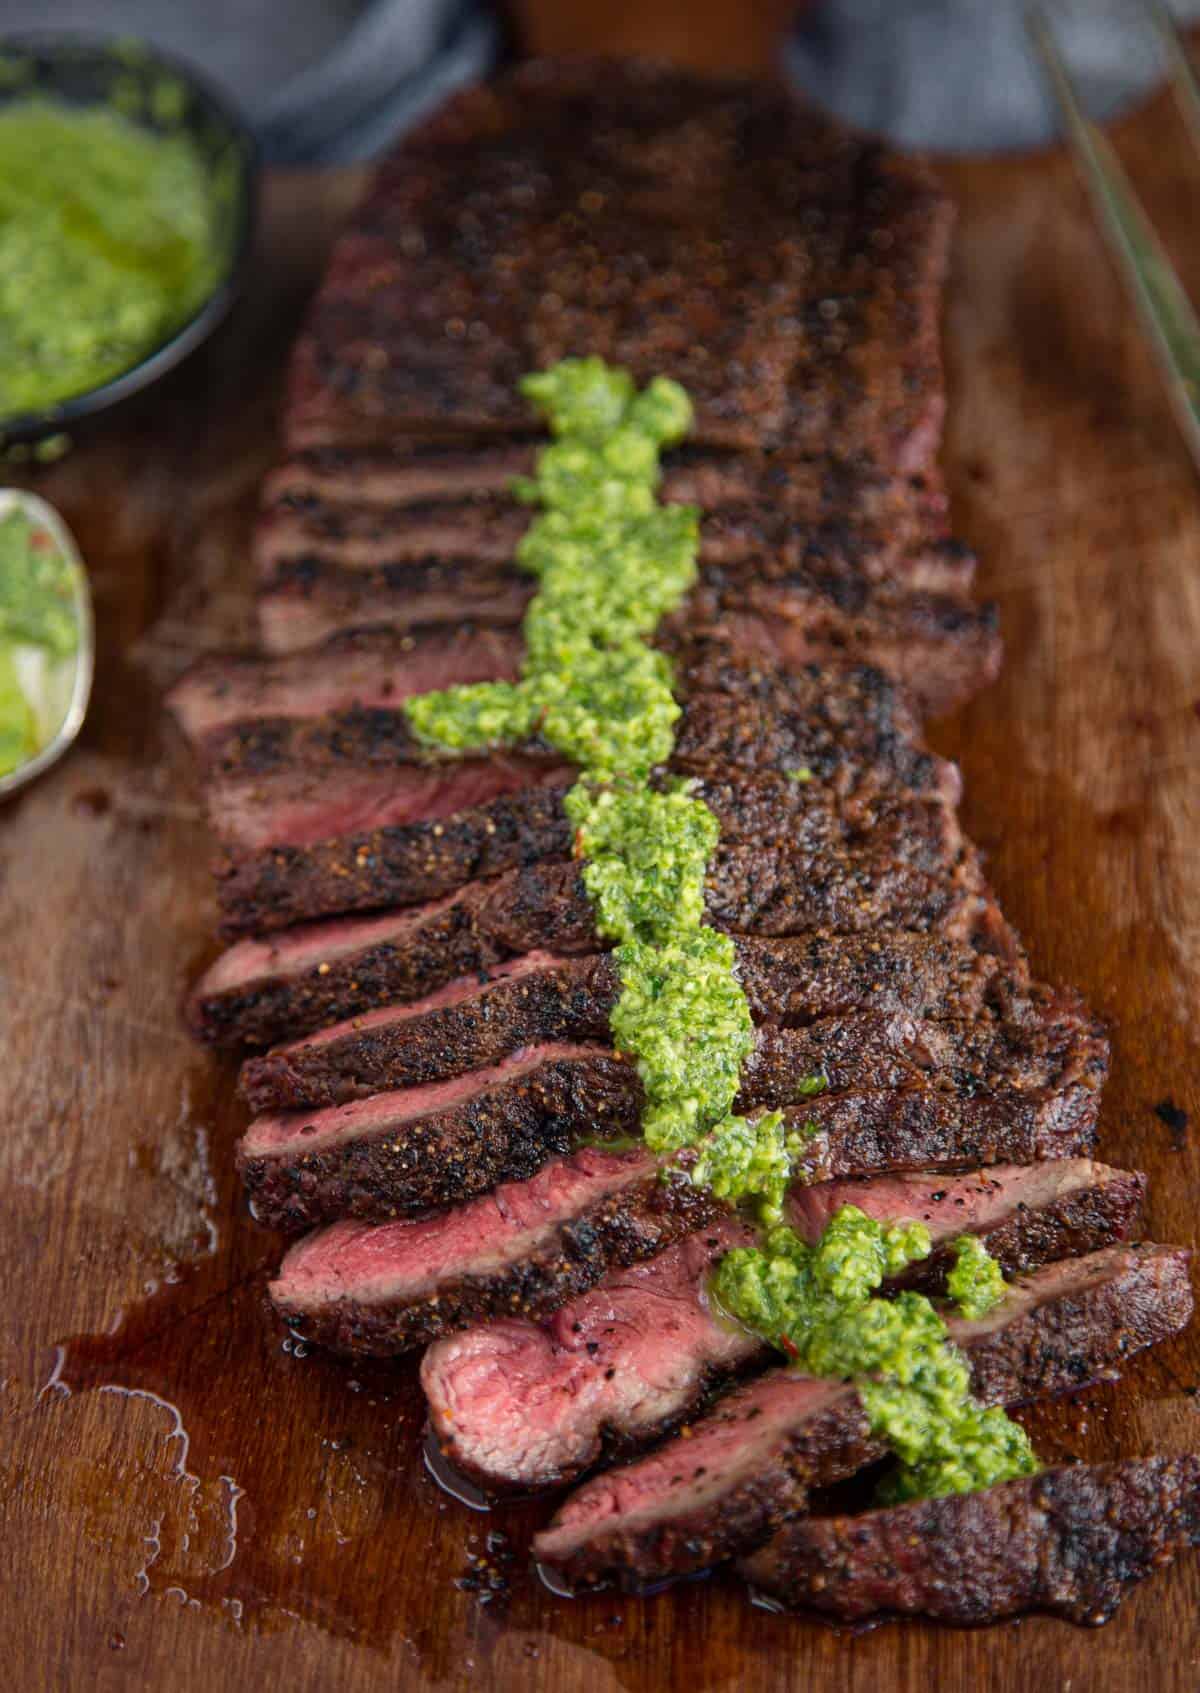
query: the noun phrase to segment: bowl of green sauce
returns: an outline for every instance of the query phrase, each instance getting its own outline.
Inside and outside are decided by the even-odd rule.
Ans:
[[[30,36],[0,40],[0,444],[24,442],[64,430],[146,386],[177,364],[209,335],[232,304],[248,258],[254,222],[257,164],[253,137],[231,107],[196,73],[138,43],[93,41],[75,37]]]

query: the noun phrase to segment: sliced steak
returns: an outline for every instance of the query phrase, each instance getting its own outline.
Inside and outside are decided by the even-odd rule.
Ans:
[[[217,890],[227,934],[262,932],[327,916],[419,903],[505,870],[570,857],[575,835],[562,804],[575,778],[570,770],[543,768],[529,785],[448,814],[442,809],[457,789],[479,789],[483,772],[495,772],[497,788],[511,771],[516,780],[527,766],[519,758],[461,765],[452,775],[443,767],[425,768],[422,788],[437,809],[432,817],[400,821],[315,843],[288,840],[286,829],[306,835],[313,822],[307,809],[241,806],[235,823],[256,842],[269,834],[271,844],[238,851],[235,842],[217,869]],[[823,886],[832,909],[848,881],[860,900],[887,884],[886,900],[902,900],[916,884],[911,877],[950,872],[963,844],[955,812],[944,802],[896,796],[868,807],[846,804],[826,788],[767,774],[697,778],[693,792],[715,815],[725,844],[787,842],[792,874],[811,887]],[[415,791],[411,773],[409,782],[398,784],[392,801],[398,811]],[[321,790],[315,795],[319,816],[332,809],[331,796]],[[231,841],[227,811],[224,838]]]
[[[844,659],[881,666],[905,685],[924,714],[940,715],[995,678],[1001,658],[994,608],[978,606],[964,595],[918,592],[910,583],[929,576],[937,551],[924,546],[909,569],[896,568],[897,583],[876,584],[858,572],[839,572],[828,558],[820,570],[799,566],[784,568],[759,555],[702,567],[700,584],[661,628],[657,640],[668,652],[698,626],[718,626],[737,651],[788,665]],[[459,617],[504,628],[519,624],[536,588],[535,580],[514,566],[438,557],[386,559],[376,564],[348,564],[311,553],[280,562],[257,602],[261,643],[269,653],[284,654],[317,646],[344,631],[382,627],[404,632]]]
[[[799,535],[864,537],[857,556],[864,571],[884,566],[889,555],[944,531],[948,501],[937,474],[902,478],[885,472],[860,453],[850,460],[772,453],[730,452],[686,442],[665,452],[659,495],[665,501],[697,504],[707,522],[742,524],[748,513],[771,513]],[[416,507],[423,518],[437,503],[446,515],[467,519],[463,539],[474,532],[473,513],[494,512],[499,498],[519,512],[510,490],[515,478],[532,475],[546,437],[539,435],[527,442],[489,438],[441,440],[392,435],[367,445],[329,445],[296,452],[266,478],[262,492],[264,514],[272,523],[291,517],[309,537],[328,531],[327,517],[342,513],[352,527],[368,520],[368,513],[390,519]]]
[[[904,692],[881,672],[865,665],[806,664],[789,673],[772,664],[741,659],[722,641],[712,636],[689,638],[677,676],[683,703],[672,764],[683,772],[703,774],[712,771],[808,773],[810,779],[849,797],[889,790],[956,800],[962,788],[956,767],[928,752]],[[287,713],[231,723],[209,734],[201,744],[207,768],[218,777],[264,781],[279,773],[309,771],[328,782],[339,768],[394,770],[413,763],[430,764],[430,752],[415,741],[402,710],[357,705],[351,697],[337,710],[300,720]],[[524,756],[555,761],[553,750],[536,741],[523,750]],[[462,761],[442,758],[436,762],[447,769]],[[327,648],[311,661],[321,666]]]
[[[976,564],[968,547],[944,537],[943,528],[921,523],[928,508],[916,498],[910,481],[893,483],[900,496],[886,500],[875,485],[866,493],[842,475],[836,504],[826,480],[813,489],[814,501],[808,509],[784,506],[775,488],[749,495],[743,504],[701,509],[699,556],[701,567],[768,561],[773,577],[789,566],[831,581],[850,583],[889,582],[909,590],[960,595],[970,590]],[[418,559],[472,560],[485,565],[509,564],[534,515],[508,493],[475,494],[455,500],[440,498],[388,506],[345,498],[294,497],[264,510],[256,530],[254,553],[263,587],[288,577],[297,561],[310,560],[337,569],[371,571]],[[886,509],[886,521],[879,523],[860,509],[868,503]],[[668,475],[664,492],[670,497],[672,478]]]
[[[557,1581],[573,1589],[618,1581],[634,1588],[689,1573],[762,1545],[785,1521],[804,1509],[810,1489],[840,1480],[881,1455],[853,1389],[779,1369],[732,1391],[687,1431],[646,1457],[603,1474],[572,1495],[534,1544],[535,1556]],[[1134,1353],[1179,1331],[1190,1319],[1192,1304],[1187,1249],[1117,1247],[1045,1268],[1015,1283],[1004,1302],[979,1322],[950,1319],[951,1333],[971,1362],[973,1391],[985,1404],[1018,1404],[1069,1392],[1115,1373]]]
[[[293,1229],[348,1216],[380,1221],[483,1194],[502,1180],[520,1180],[537,1172],[554,1154],[568,1151],[585,1133],[600,1140],[622,1137],[637,1129],[643,1094],[633,1066],[610,1050],[569,1043],[548,1043],[532,1049],[519,1049],[495,1065],[434,1084],[377,1095],[341,1106],[255,1118],[238,1146],[238,1166],[256,1218],[270,1226]]]
[[[548,1311],[597,1282],[608,1270],[649,1258],[708,1224],[723,1231],[723,1238],[750,1238],[750,1231],[732,1222],[719,1202],[684,1179],[662,1180],[655,1160],[644,1150],[615,1151],[589,1147],[547,1166],[529,1181],[507,1184],[450,1212],[371,1227],[349,1219],[305,1238],[290,1249],[270,1290],[277,1312],[297,1331],[341,1353],[390,1355],[425,1343],[436,1335],[490,1318]]]
[[[337,637],[318,652],[272,658],[254,654],[209,654],[194,663],[169,693],[167,704],[191,742],[199,749],[213,732],[240,722],[261,719],[311,718],[355,708],[393,707],[405,698],[447,685],[517,677],[524,644],[517,633],[460,622],[420,627],[400,636],[389,630],[364,630]]]
[[[1108,1621],[1132,1586],[1200,1541],[1200,1455],[1069,1466],[968,1494],[919,1501],[848,1517],[808,1517],[790,1522],[739,1567],[744,1577],[778,1608],[815,1611],[850,1623],[878,1616],[925,1616],[957,1624],[983,1624],[1030,1611],[1048,1611],[1092,1627]]]
[[[621,989],[616,967],[608,954],[569,959],[536,952],[495,967],[485,980],[465,977],[412,1004],[393,1006],[346,1020],[300,1042],[244,1062],[240,1091],[255,1112],[335,1104],[399,1086],[431,1081],[497,1061],[515,1048],[547,1040],[608,1041],[610,1014]],[[737,940],[738,974],[758,1022],[798,1023],[851,1014],[859,1007],[884,1019],[939,1017],[969,1021],[1000,991],[1006,1003],[1020,990],[1021,977],[969,945],[895,931],[879,937]]]
[[[411,632],[421,625],[451,621],[457,617],[503,628],[519,625],[536,586],[533,579],[506,565],[482,566],[469,559],[436,558],[403,558],[362,569],[327,563],[311,553],[279,565],[270,583],[256,601],[260,641],[266,653],[285,654],[317,646],[342,631],[379,627]]]
[[[442,900],[378,916],[303,925],[266,940],[237,942],[203,974],[188,1002],[189,1023],[201,1038],[223,1044],[240,1041],[269,1045],[387,1003],[418,999],[459,977],[539,948],[568,956],[594,952],[598,947],[591,904],[578,865],[541,865],[472,884]],[[886,877],[876,900],[854,900],[845,881],[807,889],[789,882],[764,848],[719,847],[706,887],[709,914],[719,926],[771,936],[837,927],[839,917],[851,933],[872,932],[884,921],[921,933],[936,932],[952,940],[976,940],[1009,957],[1015,946],[996,914],[973,857],[967,855],[952,874],[922,879],[917,874]]]
[[[286,892],[277,886],[279,862],[295,863],[298,873],[309,871],[307,898],[300,882],[293,906],[319,909],[315,889],[330,875],[339,850],[346,853],[360,881],[372,871],[372,853],[388,845],[398,861],[419,865],[422,842],[433,859],[432,897],[462,883],[447,872],[446,855],[452,844],[458,859],[473,852],[482,867],[504,842],[558,842],[560,857],[565,836],[561,799],[573,772],[559,760],[498,754],[442,764],[413,762],[396,768],[335,766],[327,773],[317,769],[290,769],[210,781],[205,794],[210,822],[225,850],[216,870],[229,931],[258,926],[254,898],[262,897],[262,927],[273,927],[266,915],[274,905],[288,906]],[[252,893],[241,901],[236,864],[244,859]],[[518,856],[492,866],[497,871],[523,859]],[[530,847],[529,859],[546,856]]]
[[[685,383],[697,404],[696,441],[747,447],[775,444],[850,458],[866,450],[886,469],[920,470],[936,452],[943,402],[936,314],[950,219],[948,202],[929,171],[845,130],[767,83],[714,80],[667,69],[545,61],[455,97],[413,132],[384,165],[335,253],[293,358],[286,422],[288,445],[441,429],[527,433],[533,418],[517,386],[521,375],[573,352],[595,353],[644,380],[665,369]]]
[[[719,1227],[709,1222],[647,1263],[611,1272],[595,1288],[540,1320],[517,1315],[441,1339],[427,1353],[420,1372],[435,1435],[446,1462],[489,1492],[528,1491],[572,1481],[604,1452],[642,1447],[695,1414],[710,1389],[778,1354],[710,1309],[706,1291],[709,1268],[729,1247],[753,1243],[752,1230],[731,1216]],[[916,1176],[792,1189],[786,1220],[803,1231],[812,1219],[852,1202],[879,1218],[925,1217],[935,1244],[923,1285],[942,1288],[949,1241],[967,1230],[981,1237],[1009,1275],[1123,1239],[1137,1223],[1145,1178],[1080,1159],[1050,1165],[1000,1168],[940,1180],[940,1200],[929,1203],[930,1177]]]
[[[257,1216],[272,1227],[297,1229],[351,1215],[377,1221],[484,1192],[498,1180],[524,1177],[583,1138],[608,1138],[638,1134],[645,1102],[634,1067],[606,1048],[552,1043],[518,1050],[497,1065],[336,1105],[257,1118],[240,1144],[237,1158]],[[992,1087],[981,1099],[955,1089],[955,1078],[908,1063],[888,1043],[888,1031],[819,1024],[803,1029],[760,1027],[755,1053],[743,1068],[736,1109],[786,1108],[809,1135],[809,1159],[853,1171],[994,1161],[1001,1148],[1023,1149],[1016,1156],[1062,1156],[1090,1132],[1100,1083],[1088,1088],[1091,1067],[1104,1062],[1086,1028],[1044,1043],[1039,1067],[990,1028],[962,1031],[965,1044],[994,1050],[980,1061],[996,1071]],[[1009,1086],[1013,1071],[1032,1070],[1027,1093]],[[840,1092],[811,1099],[812,1086],[825,1080]]]

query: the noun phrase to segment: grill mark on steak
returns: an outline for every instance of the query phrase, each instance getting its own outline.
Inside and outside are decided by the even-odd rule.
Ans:
[[[922,713],[940,716],[994,678],[1002,658],[994,607],[978,606],[963,594],[927,592],[911,584],[938,574],[939,547],[919,548],[909,567],[891,571],[889,580],[875,584],[859,570],[837,570],[835,552],[804,563],[788,563],[786,547],[778,556],[750,554],[720,564],[701,557],[700,583],[677,613],[664,620],[654,640],[668,652],[695,627],[719,624],[727,640],[747,654],[789,664],[846,658],[880,665],[907,686]],[[457,557],[393,557],[376,564],[335,562],[313,552],[280,561],[257,601],[260,635],[266,652],[278,655],[314,647],[343,631],[379,627],[404,631],[460,616],[504,627],[519,623],[536,588],[533,580],[514,566],[480,563]],[[958,569],[964,555],[952,545],[946,555]]]
[[[187,1004],[188,1021],[200,1038],[222,1044],[240,1041],[267,1045],[320,1028],[325,1023],[388,1003],[419,998],[457,978],[538,948],[569,956],[595,952],[600,945],[581,869],[571,863],[538,865],[470,885],[442,900],[375,918],[344,918],[283,931],[262,941],[238,941],[203,974]],[[879,899],[854,898],[850,879],[807,888],[787,882],[776,861],[787,854],[755,847],[717,847],[707,880],[706,899],[710,920],[729,930],[779,936],[841,926],[853,934],[877,929],[881,923],[970,941],[1012,958],[1018,950],[984,886],[974,854],[967,848],[951,874],[885,877]]]
[[[439,1334],[490,1318],[547,1311],[595,1283],[611,1269],[651,1258],[695,1230],[716,1227],[728,1238],[750,1238],[750,1231],[731,1220],[718,1200],[684,1179],[661,1180],[656,1160],[643,1149],[625,1151],[585,1148],[544,1168],[527,1182],[506,1184],[447,1213],[371,1226],[348,1218],[298,1242],[288,1252],[269,1294],[283,1321],[334,1350],[350,1354],[392,1355],[422,1344]]]
[[[730,1217],[722,1228],[708,1223],[642,1265],[614,1270],[593,1290],[536,1321],[527,1314],[447,1336],[429,1348],[420,1370],[433,1430],[447,1463],[488,1492],[527,1491],[571,1482],[602,1455],[643,1447],[694,1415],[711,1389],[778,1356],[748,1331],[720,1319],[709,1306],[705,1288],[710,1267],[729,1247],[752,1243],[754,1234],[742,1220]],[[1138,1223],[1146,1179],[1080,1159],[1049,1165],[978,1170],[965,1177],[903,1176],[791,1189],[785,1219],[811,1239],[813,1222],[852,1202],[879,1220],[925,1217],[935,1247],[919,1281],[925,1291],[943,1292],[951,1239],[967,1231],[983,1240],[1008,1276],[1123,1240]],[[936,1182],[939,1200],[931,1205],[928,1193]]]
[[[440,1079],[459,1070],[492,1063],[517,1047],[551,1039],[608,1040],[610,1013],[621,989],[615,964],[608,954],[569,959],[534,953],[497,967],[484,982],[468,977],[415,1004],[389,1007],[344,1021],[303,1041],[245,1061],[239,1082],[242,1095],[255,1112],[335,1104],[393,1087]],[[900,932],[881,937],[737,939],[737,972],[756,1020],[798,1024],[852,1013],[860,1006],[873,1017],[944,1017],[969,1020],[999,996],[1008,1006],[1022,990],[1024,973],[968,945]]]
[[[936,520],[924,492],[908,479],[894,481],[889,499],[875,485],[862,490],[842,477],[832,499],[829,478],[819,479],[815,498],[806,504],[784,503],[775,489],[749,492],[741,503],[702,509],[699,544],[702,578],[720,577],[708,567],[735,566],[748,561],[775,576],[797,569],[819,581],[857,585],[885,582],[924,592],[966,594],[974,577],[974,559],[968,548],[946,538],[940,512]],[[308,560],[335,570],[375,570],[407,560],[473,560],[483,566],[508,565],[529,524],[531,514],[506,492],[473,492],[464,497],[428,499],[392,506],[295,494],[263,511],[256,530],[254,554],[262,587],[287,577],[293,561]],[[673,481],[669,475],[658,493],[670,501]]]
[[[876,1616],[926,1616],[957,1624],[984,1624],[1030,1611],[1047,1611],[1093,1627],[1109,1620],[1131,1587],[1200,1541],[1200,1456],[1184,1456],[1065,1467],[968,1494],[919,1501],[849,1517],[808,1518],[792,1521],[739,1567],[741,1575],[780,1608],[814,1611],[852,1623]]]
[[[382,1220],[483,1192],[497,1180],[521,1178],[584,1137],[637,1136],[645,1102],[634,1067],[603,1048],[550,1043],[516,1052],[483,1070],[456,1069],[449,1078],[410,1085],[343,1104],[257,1118],[239,1145],[238,1162],[257,1217],[274,1228],[306,1227],[345,1216]],[[852,1172],[1067,1154],[1089,1138],[1108,1055],[1102,1038],[1078,1023],[1018,1035],[983,1024],[927,1034],[925,1050],[914,1058],[905,1025],[893,1029],[862,1016],[803,1028],[760,1027],[755,1051],[743,1068],[735,1109],[782,1108],[807,1131],[805,1171]],[[831,1091],[810,1101],[809,1078],[826,1077]],[[951,1061],[937,1067],[935,1046]]]
[[[918,471],[936,452],[942,406],[937,307],[950,223],[949,204],[929,171],[843,129],[778,90],[634,66],[534,63],[451,100],[386,160],[353,224],[339,242],[293,358],[285,424],[288,444],[439,427],[527,433],[532,419],[517,386],[520,376],[581,348],[631,370],[639,383],[667,368],[685,382],[697,406],[696,441],[746,447],[775,443],[847,457],[873,451],[885,467]]]
[[[854,1389],[812,1380],[782,1368],[731,1392],[690,1428],[690,1439],[677,1437],[647,1457],[603,1474],[573,1494],[534,1542],[534,1555],[571,1589],[616,1581],[632,1588],[687,1574],[756,1548],[805,1507],[809,1490],[841,1479],[882,1455],[883,1448],[871,1436]],[[1013,1405],[1072,1391],[1115,1373],[1135,1352],[1177,1333],[1191,1317],[1192,1301],[1186,1248],[1117,1247],[1048,1267],[1014,1284],[1002,1305],[975,1324],[950,1318],[951,1335],[970,1359],[973,1391],[985,1403]]]
[[[493,760],[426,775],[422,784],[400,789],[390,802],[410,815],[366,832],[313,843],[288,841],[285,828],[306,835],[311,823],[308,813],[290,813],[275,825],[261,812],[248,819],[269,844],[248,852],[229,851],[216,870],[224,933],[262,932],[321,917],[423,902],[508,869],[570,857],[575,834],[562,805],[574,779],[572,771],[543,770],[538,785],[503,791],[506,768],[518,780],[523,762]],[[716,817],[725,844],[789,842],[790,873],[812,888],[850,885],[861,902],[887,881],[891,901],[902,900],[915,872],[927,877],[952,871],[962,840],[953,810],[945,804],[898,796],[869,806],[842,804],[835,793],[770,774],[695,778],[694,793]],[[499,796],[482,804],[450,811],[456,792],[479,788],[482,773],[495,773]],[[333,807],[329,794],[317,798],[323,814]]]
[[[860,453],[845,461],[826,455],[807,457],[784,453],[727,452],[686,441],[662,454],[661,500],[697,504],[706,516],[749,508],[768,509],[814,531],[830,524],[850,531],[869,530],[893,546],[943,531],[948,502],[936,470],[918,476],[896,477]],[[344,442],[295,452],[265,478],[261,494],[263,512],[306,516],[326,506],[392,514],[436,503],[469,511],[504,495],[512,509],[512,480],[533,475],[544,438],[540,433],[526,443],[491,439],[424,440],[392,433],[367,445]]]

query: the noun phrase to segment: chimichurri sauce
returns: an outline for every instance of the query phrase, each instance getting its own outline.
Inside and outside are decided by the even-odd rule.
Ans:
[[[191,317],[216,285],[226,261],[218,231],[218,200],[208,169],[192,143],[182,134],[154,134],[109,108],[78,108],[41,96],[0,103],[0,419],[43,410],[116,377],[151,351]]]
[[[5,775],[32,757],[58,728],[69,692],[70,673],[79,642],[79,626],[72,569],[52,534],[32,522],[25,512],[16,508],[0,518],[0,775]]]
[[[743,1064],[754,1048],[754,1029],[731,938],[704,922],[706,873],[719,833],[717,820],[687,782],[664,777],[679,714],[669,659],[649,643],[661,618],[677,608],[697,577],[698,511],[657,501],[661,450],[686,434],[692,411],[684,389],[660,377],[638,393],[628,373],[591,358],[568,359],[522,384],[556,438],[513,492],[539,510],[517,550],[518,563],[540,581],[524,622],[525,656],[519,682],[463,685],[409,699],[404,707],[416,736],[443,750],[468,751],[540,736],[581,769],[565,802],[598,932],[614,943],[622,990],[610,1019],[616,1047],[635,1060],[646,1098],[641,1127],[646,1144],[723,1199],[752,1204],[765,1231],[761,1245],[728,1253],[714,1274],[717,1303],[780,1349],[807,1373],[855,1382],[873,1429],[900,1459],[889,1484],[895,1497],[969,1490],[1037,1468],[1020,1425],[971,1398],[969,1369],[932,1302],[912,1292],[877,1298],[879,1284],[931,1250],[928,1231],[917,1222],[883,1226],[851,1206],[841,1209],[814,1247],[780,1224],[786,1189],[811,1124],[789,1127],[778,1110],[746,1118],[732,1112]],[[956,1241],[950,1292],[968,1316],[980,1316],[1005,1295],[1000,1270],[977,1239]],[[797,1097],[821,1091],[820,1076],[797,1079]],[[803,766],[790,774],[802,784],[814,778]]]

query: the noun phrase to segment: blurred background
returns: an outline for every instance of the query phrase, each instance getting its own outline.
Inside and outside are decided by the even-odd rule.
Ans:
[[[513,54],[607,50],[650,54],[714,70],[778,69],[836,113],[908,145],[953,152],[1022,148],[1045,143],[1057,130],[1052,103],[1028,53],[1021,0],[651,0],[254,0],[53,0],[2,0],[0,16],[5,33],[52,28],[127,34],[180,54],[211,73],[238,101],[258,132],[268,163],[300,165],[347,163],[372,158],[455,87],[476,78]],[[1090,112],[1105,120],[1142,95],[1161,72],[1155,40],[1134,0],[1062,0],[1053,8],[1063,44]],[[1200,17],[1200,0],[1175,0],[1175,14],[1184,23]]]

